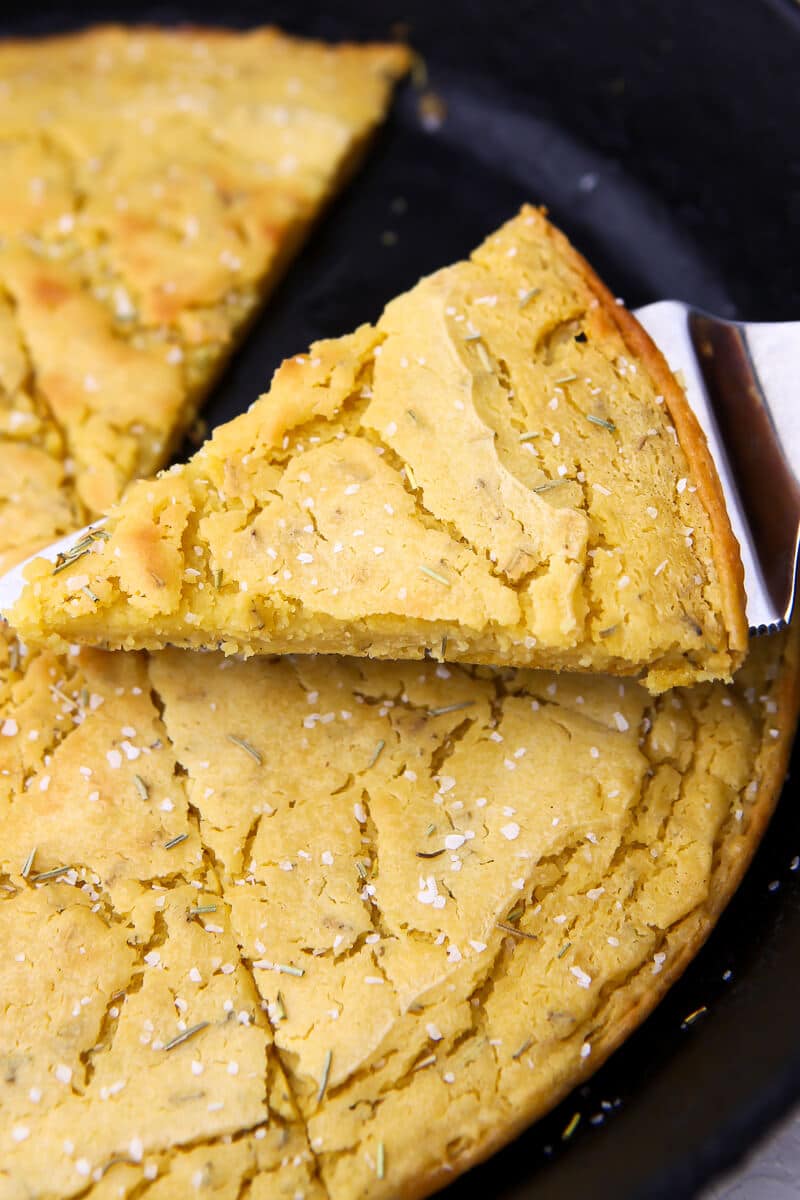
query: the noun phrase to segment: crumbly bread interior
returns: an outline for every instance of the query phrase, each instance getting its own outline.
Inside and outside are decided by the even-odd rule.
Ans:
[[[636,683],[606,677],[307,657],[235,659],[170,650],[152,655],[83,651],[61,658],[14,647],[15,659],[1,662],[0,778],[2,898],[0,902],[0,1097],[0,1192],[5,1198],[203,1195],[347,1199],[425,1196],[514,1135],[589,1075],[644,1017],[698,949],[746,867],[781,787],[797,709],[797,637],[760,638],[733,685],[703,684],[654,698]]]
[[[740,563],[705,442],[661,356],[541,213],[526,208],[462,263],[441,270],[389,304],[379,322],[286,361],[251,411],[219,429],[189,463],[133,488],[97,541],[58,567],[39,562],[12,618],[26,638],[58,645],[70,639],[111,647],[203,646],[238,652],[332,651],[391,658],[432,655],[450,660],[644,675],[651,690],[731,674],[747,647]]]
[[[393,83],[407,66],[407,51],[395,46],[332,46],[291,38],[269,28],[240,33],[102,28],[62,38],[0,44],[0,161],[4,183],[0,201],[0,570],[14,561],[17,546],[54,540],[111,505],[133,476],[153,473],[168,459],[240,335],[301,241],[324,201],[353,167],[387,105]]]

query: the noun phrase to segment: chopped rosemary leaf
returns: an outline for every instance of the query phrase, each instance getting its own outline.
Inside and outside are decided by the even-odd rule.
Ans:
[[[26,859],[21,870],[21,877],[27,879],[32,868],[37,848],[34,846],[31,850]]]
[[[191,1038],[209,1026],[209,1021],[202,1021],[180,1033],[173,1038],[164,1045],[164,1051],[170,1051]]]
[[[222,579],[222,570],[218,568],[212,572],[212,580],[214,588],[218,590],[220,588]]]
[[[428,710],[428,716],[435,717],[458,711],[475,705],[474,699],[462,702],[456,703],[438,708]]]
[[[481,336],[480,332],[475,332],[465,335],[463,341],[468,342],[476,341],[480,340]]]
[[[566,477],[560,479],[547,481],[542,484],[537,486],[532,489],[535,493],[541,493],[563,485],[572,481]]]
[[[517,920],[524,912],[524,906],[518,905],[511,910],[507,916],[507,920],[510,922]]]
[[[406,414],[415,424],[419,422],[416,414],[413,409],[407,409]]]
[[[367,877],[367,871],[365,866],[363,862],[357,859],[355,864],[357,872],[362,880],[365,880]]]
[[[332,1059],[332,1050],[329,1049],[326,1053],[319,1085],[317,1096],[317,1103],[321,1104],[327,1088]]]
[[[385,1176],[385,1149],[384,1144],[382,1141],[378,1143],[376,1154],[376,1175],[379,1180],[383,1180]]]
[[[446,847],[438,850],[430,852],[420,851],[415,852],[417,857],[425,859],[433,859],[443,855],[446,851]]]
[[[450,581],[443,575],[426,565],[420,565],[419,569],[428,576],[446,587],[450,587],[451,585]]]
[[[229,733],[227,736],[228,740],[248,754],[258,765],[262,765],[263,761],[261,753],[250,743],[246,740],[236,735]]]
[[[566,375],[559,378],[555,379],[554,384],[559,385],[575,381],[578,379],[578,375],[574,373],[571,373]]]
[[[170,849],[178,845],[188,839],[188,833],[184,832],[175,836],[164,843],[164,849]]]
[[[213,913],[217,911],[217,904],[209,904],[207,905],[201,905],[190,908],[189,913],[190,916],[197,916],[203,914]]]
[[[442,639],[440,653],[440,657],[443,662],[445,659],[448,641],[448,635],[445,634]]]
[[[566,1141],[571,1137],[579,1125],[581,1118],[581,1113],[575,1112],[569,1122],[563,1131],[561,1135],[562,1140]]]
[[[681,1028],[687,1028],[694,1024],[696,1021],[708,1011],[707,1006],[703,1005],[689,1014],[683,1021],[681,1024]]]
[[[616,425],[612,422],[592,414],[586,414],[586,419],[594,424],[602,427],[611,432],[616,432]]]
[[[134,777],[134,785],[139,795],[143,800],[147,800],[149,797],[149,789],[146,782],[144,781],[142,777],[137,774]]]
[[[44,872],[41,872],[31,877],[33,883],[45,881],[67,873],[72,868],[68,865],[64,865]]]
[[[90,552],[93,543],[98,540],[108,540],[110,534],[102,529],[90,529],[79,541],[69,549],[57,555],[52,575],[59,573]]]
[[[79,706],[73,699],[69,697],[55,684],[49,684],[49,689],[52,695],[63,702],[67,707],[73,711],[77,711]]]
[[[571,947],[572,943],[571,942],[567,942],[558,953],[557,958],[560,959],[566,954]]]
[[[533,439],[541,435],[538,431],[527,431],[519,435],[518,442],[525,442]]]
[[[385,747],[385,740],[382,739],[377,742],[372,756],[368,764],[368,768],[373,768]]]
[[[52,574],[56,575],[71,566],[86,554],[90,553],[90,548],[88,547],[79,553],[68,556],[62,554],[58,555],[54,567]]]
[[[527,304],[541,292],[541,288],[537,287],[534,287],[520,294],[519,301],[519,307],[522,308]]]
[[[81,588],[82,593],[86,595],[93,603],[99,603],[99,598],[87,585]]]
[[[430,836],[434,833],[436,829],[436,825],[432,822],[427,828],[426,832],[426,836]]]
[[[300,977],[304,976],[305,972],[303,968],[296,967],[292,965],[276,963],[273,968],[279,973],[296,977]]]
[[[287,1019],[287,1014],[285,1006],[285,1002],[282,994],[280,990],[278,990],[275,1003],[276,1014],[278,1021]]]
[[[538,936],[528,932],[519,929],[514,926],[498,921],[496,924],[498,928],[515,936],[531,940],[538,940]]]
[[[491,372],[492,368],[488,354],[482,343],[478,343],[476,347],[476,351],[486,372]]]
[[[513,1060],[518,1060],[532,1044],[532,1038],[528,1038],[512,1055]]]

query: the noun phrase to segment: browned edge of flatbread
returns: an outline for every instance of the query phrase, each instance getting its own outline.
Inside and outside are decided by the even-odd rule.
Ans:
[[[755,764],[754,777],[761,779],[757,796],[749,810],[749,823],[745,835],[727,842],[724,832],[716,845],[709,894],[705,904],[677,923],[667,936],[667,949],[676,939],[682,942],[658,975],[642,975],[647,963],[617,992],[626,990],[632,982],[639,981],[638,994],[618,1019],[609,1021],[592,1040],[591,1064],[585,1059],[571,1072],[565,1074],[545,1100],[538,1096],[527,1106],[521,1105],[513,1119],[491,1131],[479,1142],[444,1165],[440,1165],[421,1176],[407,1180],[397,1193],[398,1200],[423,1200],[508,1144],[579,1086],[585,1083],[635,1030],[649,1016],[701,949],[743,878],[777,804],[785,778],[800,710],[800,621],[791,628],[780,666],[780,679],[773,695],[778,708],[772,720],[781,733],[777,739],[763,739]]]
[[[675,427],[680,445],[685,453],[697,487],[697,493],[709,517],[712,537],[712,549],[720,583],[722,611],[735,661],[734,669],[743,661],[748,645],[748,626],[745,607],[744,571],[738,542],[731,527],[721,483],[703,431],[689,404],[683,389],[678,383],[662,353],[633,314],[617,301],[586,260],[560,231],[547,222],[545,226],[548,235],[556,244],[560,253],[580,274],[585,285],[600,302],[600,311],[621,336],[632,357],[642,361],[662,395]],[[539,214],[542,210],[526,207],[523,211]]]

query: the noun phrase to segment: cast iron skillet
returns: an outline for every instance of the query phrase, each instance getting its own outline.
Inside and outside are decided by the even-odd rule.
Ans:
[[[283,0],[228,0],[227,5],[86,0],[79,6],[41,1],[28,10],[13,0],[0,17],[3,33],[48,33],[99,20],[249,24],[272,21],[294,31],[334,38],[385,37],[402,22],[428,64],[430,85],[448,108],[442,128],[426,132],[420,120],[418,91],[407,85],[368,165],[322,224],[206,409],[210,425],[239,412],[263,389],[281,357],[304,349],[313,337],[339,334],[378,314],[384,302],[426,272],[465,254],[524,200],[541,202],[631,306],[664,297],[686,299],[723,315],[776,320],[800,317],[800,142],[797,137],[800,10],[789,0],[540,0],[335,0],[327,6]],[[489,1196],[502,1200],[570,1200],[579,1195],[627,1200],[686,1197],[743,1151],[800,1093],[800,873],[789,866],[800,849],[800,817],[790,786],[744,884],[705,949],[649,1020],[590,1082],[510,1147],[451,1187],[452,1200]],[[704,1004],[708,1013],[685,1030],[682,1018]],[[568,1142],[560,1136],[576,1111],[583,1119]]]

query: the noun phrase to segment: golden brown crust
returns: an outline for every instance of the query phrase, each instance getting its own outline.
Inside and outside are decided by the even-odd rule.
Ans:
[[[673,420],[679,440],[689,461],[701,501],[707,511],[713,532],[713,547],[721,588],[723,609],[732,649],[739,652],[738,663],[742,661],[748,645],[748,628],[745,605],[744,573],[739,546],[731,527],[721,483],[705,435],[688,403],[685,392],[676,379],[662,353],[632,313],[614,297],[586,260],[555,227],[549,226],[551,236],[582,274],[585,284],[600,301],[605,315],[622,337],[633,357],[642,361],[658,386]]]
[[[591,1066],[564,1080],[543,1104],[539,1101],[517,1110],[510,1124],[495,1131],[467,1156],[406,1185],[400,1193],[404,1200],[421,1200],[452,1181],[455,1169],[459,1174],[482,1162],[511,1142],[596,1072],[654,1010],[701,950],[740,884],[755,854],[781,795],[800,713],[800,623],[795,623],[788,632],[776,693],[780,737],[774,741],[764,738],[755,773],[759,781],[758,797],[749,814],[748,835],[743,845],[736,845],[733,854],[723,839],[717,849],[718,857],[708,901],[700,913],[694,912],[671,932],[671,939],[678,942],[682,928],[694,926],[693,932],[655,978],[649,974],[637,1000],[617,1022],[606,1026],[602,1035],[592,1042]]]
[[[290,358],[276,371],[271,390],[240,417],[219,428],[189,463],[132,490],[107,525],[110,540],[80,566],[88,592],[38,563],[13,618],[28,640],[61,638],[126,649],[178,645],[247,653],[334,652],[395,659],[440,652],[450,660],[644,675],[651,691],[708,678],[728,678],[742,657],[728,626],[724,582],[718,578],[714,527],[693,472],[648,365],[650,350],[636,360],[574,252],[534,209],[524,209],[463,262],[437,272],[389,304],[379,322]]]
[[[7,469],[0,479],[1,562],[10,563],[16,541],[55,538],[60,529],[83,524],[115,501],[131,478],[158,469],[176,448],[206,395],[330,195],[353,173],[384,113],[393,83],[408,65],[408,53],[393,45],[333,46],[283,35],[272,27],[243,33],[104,26],[50,39],[22,39],[0,42],[0,154],[7,186],[0,201],[0,449]],[[7,501],[24,512],[34,491],[38,516],[16,531],[3,513]],[[32,485],[25,456],[49,454],[54,466]]]

